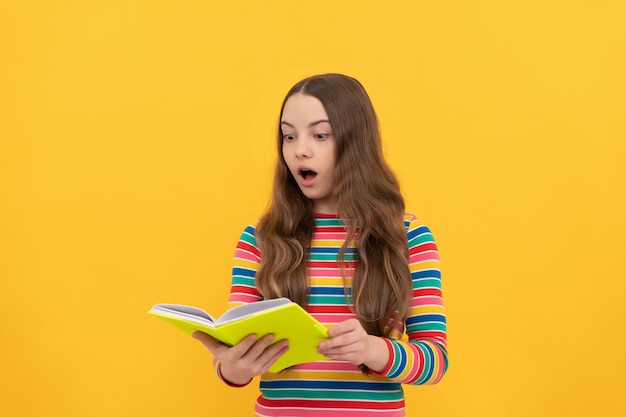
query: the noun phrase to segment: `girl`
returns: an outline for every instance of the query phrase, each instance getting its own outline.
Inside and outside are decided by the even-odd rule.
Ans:
[[[309,77],[296,84],[287,94],[280,114],[278,134],[278,157],[270,206],[259,222],[244,229],[236,249],[229,306],[285,296],[297,302],[329,328],[329,338],[319,344],[318,351],[332,360],[298,365],[277,374],[267,373],[268,369],[288,348],[288,340],[274,342],[272,334],[259,338],[252,334],[235,346],[228,347],[201,333],[194,334],[214,355],[217,374],[226,384],[243,387],[260,374],[260,394],[254,410],[258,416],[330,416],[339,412],[344,416],[405,416],[402,384],[432,384],[439,381],[447,370],[446,322],[443,310],[438,252],[429,229],[414,216],[406,213],[396,178],[384,160],[376,115],[367,93],[357,80],[337,73]]]

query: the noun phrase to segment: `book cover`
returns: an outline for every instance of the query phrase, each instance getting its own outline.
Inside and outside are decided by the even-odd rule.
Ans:
[[[201,331],[228,345],[235,345],[248,335],[253,333],[261,337],[272,332],[276,336],[275,343],[280,340],[285,339],[289,340],[289,350],[270,367],[270,372],[278,372],[293,365],[327,359],[316,351],[318,343],[328,337],[327,329],[299,305],[286,298],[279,298],[241,305],[228,311],[218,318],[213,317],[201,309],[195,307],[176,304],[155,304],[148,313],[163,319],[186,333],[191,334],[196,331]]]

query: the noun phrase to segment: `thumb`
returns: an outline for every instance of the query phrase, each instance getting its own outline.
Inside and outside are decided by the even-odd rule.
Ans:
[[[205,333],[197,331],[192,334],[193,338],[199,341],[210,351],[215,355],[222,349],[227,347],[227,346]]]

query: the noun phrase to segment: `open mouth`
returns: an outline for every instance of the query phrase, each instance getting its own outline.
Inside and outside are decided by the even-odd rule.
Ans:
[[[315,171],[308,169],[301,169],[300,168],[299,173],[304,180],[314,179],[317,174]]]

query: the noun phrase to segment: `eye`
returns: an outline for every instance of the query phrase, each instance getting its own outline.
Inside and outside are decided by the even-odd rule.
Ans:
[[[318,140],[323,140],[327,138],[327,137],[331,135],[327,133],[317,133],[313,135],[314,138]]]
[[[283,137],[283,140],[288,142],[291,141],[295,140],[295,135],[293,134],[283,134],[282,139]]]

